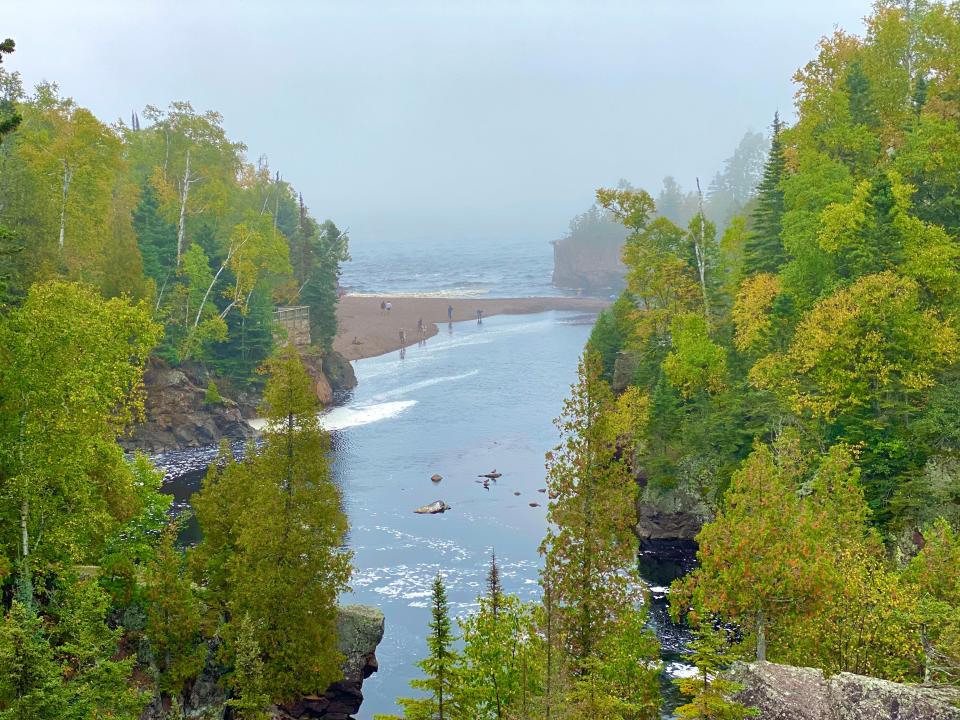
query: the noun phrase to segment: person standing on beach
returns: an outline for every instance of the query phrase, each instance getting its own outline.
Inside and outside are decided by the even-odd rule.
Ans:
[[[402,327],[399,331],[399,337],[400,341],[401,349],[405,349],[406,341],[405,331]]]
[[[447,309],[448,315],[448,322],[452,322],[453,309],[452,305],[448,305],[448,311]]]
[[[380,304],[381,314],[384,314],[386,309],[386,302],[382,300]]]
[[[481,324],[482,322],[482,311],[481,309],[477,309],[476,314],[477,320],[477,324]]]
[[[392,303],[388,301],[385,304],[385,308],[387,312],[388,316],[389,315],[391,310],[392,310]]]
[[[418,330],[418,342],[422,344],[425,340],[425,335],[424,324],[422,318],[419,318],[417,322]]]

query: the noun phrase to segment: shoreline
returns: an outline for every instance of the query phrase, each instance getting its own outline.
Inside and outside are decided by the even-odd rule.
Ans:
[[[448,322],[448,307],[453,307],[452,322],[475,320],[477,309],[482,310],[484,317],[507,314],[535,314],[550,311],[580,311],[588,313],[598,313],[612,303],[608,299],[585,297],[477,298],[419,297],[413,296],[356,296],[346,295],[340,298],[337,311],[338,331],[332,348],[349,361],[379,356],[400,349],[399,330],[405,329],[408,347],[417,343],[417,320],[423,319],[427,339],[439,333],[439,325]],[[389,302],[393,305],[389,314],[380,309],[381,302]]]

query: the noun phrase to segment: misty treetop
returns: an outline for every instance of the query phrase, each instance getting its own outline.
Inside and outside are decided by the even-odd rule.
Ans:
[[[6,114],[16,113],[17,123],[4,133],[0,155],[0,302],[19,303],[33,282],[57,276],[92,284],[108,296],[124,294],[147,300],[165,331],[157,352],[170,362],[202,361],[220,374],[242,383],[250,380],[273,346],[273,309],[278,305],[309,305],[313,343],[328,350],[335,335],[340,264],[347,259],[347,235],[330,220],[321,223],[312,218],[300,194],[262,159],[253,165],[244,158],[245,146],[228,138],[218,112],[198,112],[187,102],[173,102],[165,111],[150,105],[128,123],[105,124],[71,99],[63,97],[55,84],[43,83],[27,95],[17,74],[0,67],[0,89]]]

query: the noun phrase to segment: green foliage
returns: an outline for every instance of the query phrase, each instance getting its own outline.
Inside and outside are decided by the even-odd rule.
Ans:
[[[743,687],[723,676],[733,661],[741,658],[738,649],[731,644],[727,632],[722,628],[716,628],[705,620],[696,627],[694,640],[690,643],[690,660],[697,670],[696,675],[674,680],[681,693],[689,698],[689,702],[678,707],[675,712],[682,720],[740,720],[757,715],[757,711],[729,698]]]
[[[210,379],[204,395],[204,402],[209,405],[219,405],[223,404],[224,400],[219,391],[216,384],[213,379]]]
[[[229,620],[222,626],[224,660],[236,663],[240,649],[249,646],[250,636],[260,648],[263,664],[263,691],[274,701],[291,700],[301,695],[320,692],[340,676],[341,657],[336,649],[336,599],[346,586],[350,572],[350,556],[342,548],[347,527],[338,490],[329,477],[327,454],[330,442],[317,423],[317,400],[295,348],[287,346],[267,366],[270,376],[264,391],[264,414],[268,421],[260,451],[251,446],[244,461],[234,461],[228,447],[211,469],[194,502],[203,537],[192,558],[211,606]]]
[[[781,237],[783,218],[785,208],[784,193],[780,186],[785,173],[786,163],[781,134],[783,127],[778,114],[775,114],[772,126],[772,135],[768,156],[760,183],[757,188],[756,200],[751,217],[752,231],[749,236],[744,251],[744,274],[749,275],[762,272],[776,272],[786,259]]]
[[[431,597],[431,618],[427,640],[427,656],[417,663],[425,677],[411,681],[412,688],[426,691],[429,695],[424,698],[401,698],[397,701],[403,709],[406,720],[443,720],[461,717],[460,685],[457,670],[457,654],[453,647],[455,638],[452,631],[447,598],[442,576],[438,573],[433,582]]]
[[[201,615],[199,602],[192,589],[189,577],[184,573],[182,553],[175,547],[176,529],[175,525],[168,527],[152,561],[146,567],[144,582],[144,602],[147,614],[146,636],[149,640],[153,666],[158,678],[158,686],[163,691],[178,696],[183,690],[186,682],[195,677],[203,667],[207,657],[207,647],[201,638]]]

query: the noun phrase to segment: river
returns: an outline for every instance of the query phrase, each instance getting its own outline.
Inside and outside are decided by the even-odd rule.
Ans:
[[[377,652],[381,670],[364,682],[364,702],[358,718],[396,711],[395,697],[409,694],[408,682],[420,674],[414,663],[424,655],[430,583],[438,571],[444,575],[453,614],[461,615],[476,607],[476,596],[482,591],[491,551],[496,551],[505,589],[527,599],[538,596],[539,544],[545,532],[544,455],[560,438],[553,424],[576,376],[577,363],[595,318],[575,313],[554,312],[525,316],[498,316],[446,326],[425,344],[409,348],[404,358],[395,353],[355,362],[359,386],[322,418],[333,439],[332,476],[342,491],[350,526],[349,545],[355,556],[351,591],[343,600],[376,605],[386,613],[386,634]],[[647,557],[640,565],[655,589],[653,621],[664,643],[665,661],[678,664],[682,643],[665,617],[665,587],[679,566],[657,557]],[[183,505],[199,484],[211,451],[189,451],[160,458],[169,475],[178,476],[166,486]],[[413,509],[439,498],[453,507],[443,515],[414,515]],[[486,489],[476,476],[495,469],[504,475]],[[438,484],[429,479],[436,473],[444,477]]]

